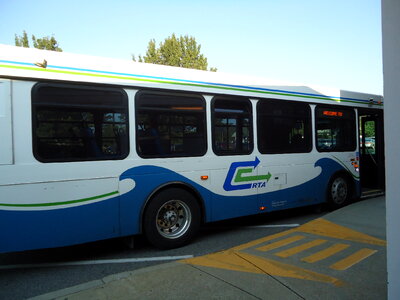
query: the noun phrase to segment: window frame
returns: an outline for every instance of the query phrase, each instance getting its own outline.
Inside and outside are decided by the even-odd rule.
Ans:
[[[214,153],[219,156],[240,155],[248,155],[254,152],[254,137],[253,114],[253,108],[252,103],[249,98],[245,97],[231,96],[215,96],[211,101],[211,112],[212,134],[211,132],[212,138],[212,148]],[[218,112],[216,112],[215,107],[215,103],[220,100],[225,101],[229,101],[245,103],[249,106],[249,126],[243,126],[241,128],[248,127],[249,129],[249,135],[250,141],[249,145],[250,147],[248,151],[236,151],[222,150],[216,149],[215,143],[216,129],[216,121]],[[229,125],[225,126],[229,128]]]
[[[256,107],[257,123],[257,143],[258,151],[262,154],[266,155],[271,154],[297,154],[308,153],[312,152],[313,146],[313,132],[312,127],[313,127],[312,109],[309,102],[304,102],[296,101],[273,99],[263,99],[259,100]],[[293,149],[292,151],[288,151],[285,148],[284,151],[272,150],[268,150],[264,149],[260,146],[261,138],[260,134],[262,133],[261,128],[262,128],[261,123],[261,115],[262,115],[260,107],[264,103],[270,103],[275,104],[280,106],[291,105],[302,105],[307,108],[307,113],[306,120],[308,120],[307,127],[309,128],[304,127],[304,132],[305,140],[304,138],[305,145],[304,149],[298,149],[300,150]]]
[[[129,129],[130,125],[129,114],[129,103],[127,94],[123,88],[105,86],[103,85],[96,85],[73,83],[43,82],[38,82],[31,88],[31,101],[32,147],[33,155],[39,162],[46,163],[82,162],[93,161],[123,160],[129,156],[130,152],[130,133]],[[37,114],[41,107],[44,107],[49,110],[57,110],[57,108],[63,108],[68,107],[72,110],[78,110],[83,108],[92,109],[92,111],[100,110],[108,108],[121,110],[126,116],[126,120],[124,123],[126,127],[126,141],[124,141],[125,147],[120,155],[110,156],[71,158],[54,158],[42,157],[38,146],[39,139],[36,133],[38,126]],[[64,89],[72,89],[76,91],[83,90],[81,91],[110,92],[121,94],[121,103],[114,105],[106,104],[102,105],[90,104],[80,104],[76,103],[72,104],[59,103],[47,101],[40,101],[40,97],[39,90],[46,87]]]
[[[146,89],[142,89],[137,92],[135,96],[135,137],[135,144],[136,152],[138,156],[144,159],[156,159],[169,158],[192,157],[200,157],[204,156],[207,152],[208,148],[207,125],[207,105],[205,100],[203,96],[199,94],[195,93],[164,90]],[[202,138],[204,147],[200,153],[195,155],[186,153],[179,155],[167,154],[163,155],[155,154],[144,154],[140,151],[139,138],[140,135],[138,126],[140,105],[140,98],[144,95],[153,95],[157,97],[175,97],[191,99],[196,99],[200,100],[203,109],[202,124],[203,137]]]
[[[357,149],[358,138],[357,129],[357,122],[355,109],[351,107],[329,105],[323,104],[319,104],[317,105],[316,105],[314,110],[315,118],[314,116],[315,132],[315,147],[317,151],[321,153],[334,152],[355,152]],[[318,109],[325,109],[335,111],[346,111],[350,112],[351,116],[350,116],[352,123],[353,128],[352,129],[353,138],[352,143],[352,148],[344,148],[344,147],[337,149],[332,150],[328,149],[325,150],[320,148],[318,144],[319,139],[318,138],[318,125],[317,121],[319,117],[318,114]]]

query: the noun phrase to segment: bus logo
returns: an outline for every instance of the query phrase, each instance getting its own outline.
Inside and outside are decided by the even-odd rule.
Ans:
[[[268,171],[268,174],[262,175],[252,175],[261,161],[256,157],[254,161],[238,162],[232,163],[230,167],[226,178],[223,187],[225,191],[241,190],[246,189],[258,188],[265,187],[272,175]]]

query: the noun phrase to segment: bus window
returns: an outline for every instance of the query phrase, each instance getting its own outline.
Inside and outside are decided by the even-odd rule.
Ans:
[[[206,125],[205,102],[203,98],[196,95],[179,94],[152,92],[138,92],[136,99],[136,134],[137,152],[142,158],[200,156],[205,154],[207,149],[206,134]]]
[[[90,87],[86,86],[39,83],[32,90],[33,151],[36,158],[43,162],[56,162],[124,159],[129,153],[128,118],[128,103],[126,94],[122,89]]]
[[[212,103],[213,147],[214,152],[218,155],[251,154],[253,148],[252,119],[252,109],[251,102],[247,99],[223,98],[215,98]]]
[[[319,152],[333,152],[356,151],[356,125],[355,114],[353,109],[340,108],[331,106],[316,106],[316,147]]]
[[[292,153],[297,153],[310,152],[312,148],[311,119],[311,111],[309,105],[305,103],[299,103],[282,101],[268,100],[262,100],[258,102],[257,109],[258,137],[258,145],[260,153],[265,154]]]

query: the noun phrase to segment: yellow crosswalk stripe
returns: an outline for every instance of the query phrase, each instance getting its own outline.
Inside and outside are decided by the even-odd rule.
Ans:
[[[257,248],[256,249],[260,251],[267,251],[275,249],[280,247],[285,246],[292,243],[300,240],[305,238],[306,237],[299,235],[295,235],[297,236],[294,236],[269,244],[268,245]]]
[[[330,266],[330,268],[337,270],[345,270],[365,259],[373,254],[377,252],[377,250],[367,249],[369,248],[364,248],[343,259]]]
[[[280,257],[285,258],[301,252],[303,251],[322,244],[326,242],[327,242],[327,240],[317,239],[306,243],[305,243],[296,247],[291,248],[287,250],[282,251],[277,253],[275,253],[275,255]]]
[[[211,268],[215,268],[232,271],[237,271],[270,276],[277,276],[329,283],[335,286],[346,284],[338,278],[325,274],[305,269],[305,263],[314,263],[329,258],[329,267],[325,264],[321,267],[329,269],[336,276],[346,272],[334,272],[333,270],[345,271],[387,246],[385,241],[323,219],[317,219],[299,227],[260,238],[234,247],[224,251],[181,261],[188,264]],[[278,258],[287,258],[285,263]],[[379,249],[375,250],[361,247],[369,247]],[[337,257],[335,264],[330,261]],[[300,253],[298,256],[290,257],[290,256]],[[301,252],[307,250],[307,254]],[[347,252],[352,254],[347,256]]]
[[[301,259],[303,261],[310,263],[314,263],[320,261],[329,257],[337,253],[342,251],[350,246],[351,245],[345,244],[335,244],[323,250],[306,257]]]

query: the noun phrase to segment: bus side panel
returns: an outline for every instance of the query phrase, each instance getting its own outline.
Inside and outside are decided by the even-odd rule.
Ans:
[[[267,209],[272,211],[316,204],[326,202],[328,183],[335,173],[343,171],[350,174],[345,167],[336,161],[330,158],[322,158],[315,163],[314,168],[318,168],[320,170],[320,174],[313,179],[299,185],[289,188],[283,190],[266,193],[261,193],[260,196],[263,205],[265,205]],[[353,177],[351,184],[352,183],[356,189],[360,182]]]
[[[78,244],[86,242],[110,238],[118,236],[118,230],[115,215],[108,212],[115,211],[115,207],[118,206],[118,196],[114,198],[92,204],[82,205],[69,208],[30,211],[0,210],[0,252],[5,252],[29,250],[43,248],[50,248]]]
[[[228,191],[221,195],[209,186],[201,186],[190,178],[186,177],[190,172],[184,172],[180,174],[165,168],[154,166],[142,166],[133,168],[123,173],[120,178],[120,182],[131,181],[131,190],[127,192],[121,193],[121,236],[139,233],[141,230],[141,216],[146,200],[159,188],[165,185],[178,183],[185,183],[189,186],[195,188],[203,200],[206,211],[205,222],[214,221],[266,212],[291,208],[321,203],[326,201],[326,191],[328,183],[333,174],[339,171],[347,171],[341,164],[330,158],[322,158],[313,165],[309,165],[306,167],[315,170],[315,175],[305,182],[290,187],[266,191],[260,188],[258,196],[251,190],[239,196],[230,196]],[[224,180],[217,180],[223,186]],[[266,210],[260,210],[260,206],[264,206]],[[358,181],[354,179],[354,183],[357,187]],[[227,174],[220,174],[223,179]],[[293,175],[288,172],[288,176]]]
[[[256,214],[259,212],[258,208],[256,204],[257,200],[257,195],[241,196],[226,196],[215,194],[213,194],[213,212],[212,221],[215,221],[244,216]]]
[[[0,80],[0,124],[1,132],[0,155],[0,165],[9,164],[13,164],[13,155],[12,151],[13,147],[12,142],[12,131],[11,124],[12,126],[11,113],[11,80]]]
[[[232,163],[224,160],[219,165],[217,161],[213,164],[219,168],[211,171],[212,191],[212,221],[214,221],[250,215],[258,213],[258,201],[257,192],[258,188],[251,183],[245,182],[245,185],[251,187],[244,189],[237,189],[237,183],[234,182],[236,171],[235,165],[245,165],[254,163],[254,157],[249,158],[242,157],[234,159],[236,160]],[[252,166],[254,173],[251,174],[257,176],[257,169]],[[243,184],[241,181],[239,185]]]

